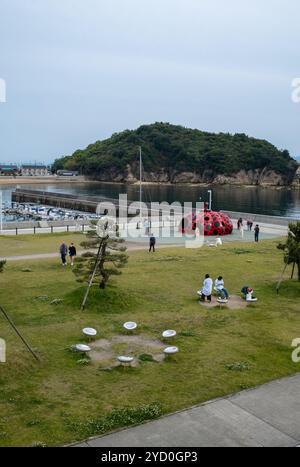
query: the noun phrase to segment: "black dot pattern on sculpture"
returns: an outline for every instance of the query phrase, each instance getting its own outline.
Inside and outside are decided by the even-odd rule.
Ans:
[[[206,236],[220,236],[231,235],[233,231],[233,225],[231,219],[226,215],[222,213],[218,212],[214,212],[206,211],[207,212],[202,212],[196,215],[195,214],[191,214],[182,221],[180,229],[182,233],[190,234],[194,233],[197,229]]]

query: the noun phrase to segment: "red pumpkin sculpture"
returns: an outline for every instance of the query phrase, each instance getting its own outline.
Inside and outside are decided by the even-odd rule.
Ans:
[[[233,230],[233,225],[229,216],[225,214],[220,212],[216,212],[208,210],[203,211],[198,213],[191,213],[181,221],[180,231],[185,234],[190,235],[196,234],[197,229],[201,235],[204,233],[205,236],[220,236],[231,235]]]

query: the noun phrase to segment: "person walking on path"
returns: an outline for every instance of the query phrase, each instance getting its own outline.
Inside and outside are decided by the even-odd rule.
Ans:
[[[257,242],[259,242],[260,228],[258,224],[257,224],[254,230],[255,234],[255,242],[259,243]]]
[[[64,266],[66,266],[66,261],[67,263],[66,259],[68,252],[68,248],[65,242],[63,242],[60,247],[60,252],[62,264]]]
[[[150,224],[148,219],[147,218],[144,222],[145,235],[148,236],[149,236],[150,232]]]
[[[203,283],[203,287],[201,293],[201,301],[205,302],[206,297],[208,301],[210,304],[212,301],[212,294],[213,284],[213,280],[211,279],[209,274],[206,274],[205,279]]]
[[[251,233],[253,226],[253,221],[250,219],[248,219],[247,223],[248,231],[250,231]]]
[[[239,218],[237,224],[238,231],[239,229],[240,231],[243,226],[243,219],[241,218]]]
[[[150,239],[149,252],[153,251],[154,252],[155,252],[156,240],[156,239],[153,234],[151,234]]]
[[[75,248],[74,243],[71,243],[70,247],[69,248],[69,255],[71,263],[71,268],[74,264],[74,260],[77,254],[76,247]]]

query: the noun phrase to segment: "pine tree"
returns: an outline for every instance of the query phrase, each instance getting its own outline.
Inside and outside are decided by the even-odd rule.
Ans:
[[[0,272],[1,274],[4,270],[4,268],[6,264],[6,260],[2,260],[1,262],[0,260]]]
[[[124,239],[120,238],[117,226],[114,221],[106,217],[98,221],[93,221],[88,232],[86,241],[82,242],[81,246],[88,251],[78,258],[73,271],[77,277],[77,281],[82,283],[87,282],[88,286],[81,308],[84,309],[88,296],[90,288],[94,285],[98,285],[100,289],[104,290],[111,275],[121,275],[121,270],[126,264],[128,260],[128,256],[126,253],[126,246],[124,246]]]
[[[298,279],[300,283],[300,220],[296,223],[291,223],[289,226],[289,231],[287,240],[285,244],[280,243],[277,247],[285,252],[284,260],[286,265],[293,264],[293,267],[297,266],[298,270]]]

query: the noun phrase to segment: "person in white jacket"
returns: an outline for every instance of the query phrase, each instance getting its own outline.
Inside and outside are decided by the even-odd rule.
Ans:
[[[201,293],[201,301],[205,301],[206,297],[209,303],[210,302],[211,304],[212,298],[213,280],[211,279],[209,274],[206,274],[205,279],[203,283],[203,287]]]
[[[225,287],[224,281],[222,276],[221,276],[217,278],[215,282],[215,290],[219,293],[221,298],[227,300],[228,300],[229,296],[229,294],[226,288]]]

